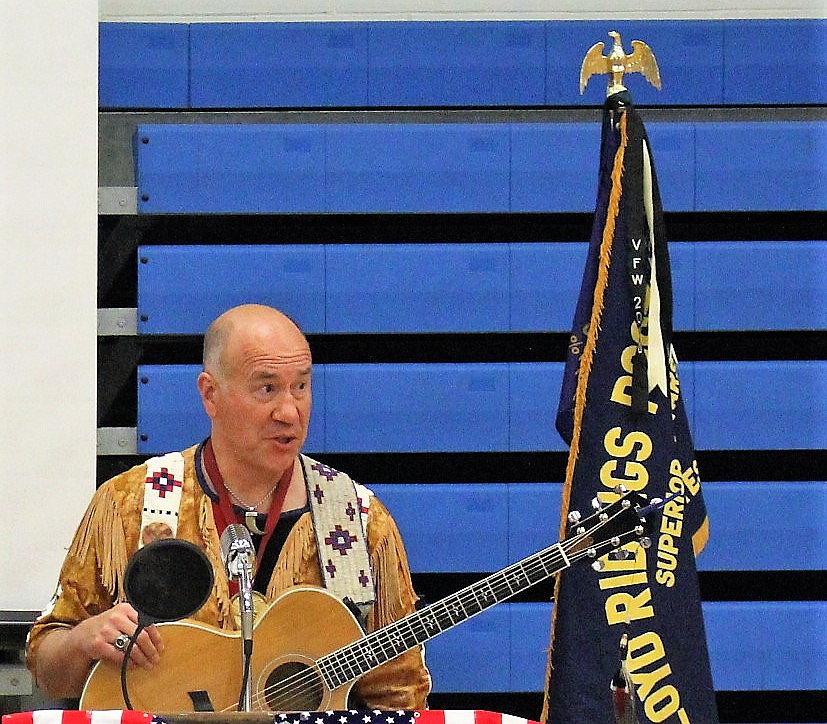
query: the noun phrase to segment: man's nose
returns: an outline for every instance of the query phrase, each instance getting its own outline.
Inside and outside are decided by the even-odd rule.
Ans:
[[[271,416],[274,420],[282,422],[294,422],[298,417],[298,407],[296,399],[288,390],[278,395],[272,408]]]

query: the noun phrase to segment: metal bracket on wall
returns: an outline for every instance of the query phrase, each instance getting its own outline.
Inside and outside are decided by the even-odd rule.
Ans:
[[[137,200],[137,187],[133,186],[98,187],[98,215],[134,215],[138,213]]]
[[[137,427],[101,427],[97,429],[97,455],[133,455],[137,454]]]
[[[0,667],[0,696],[30,696],[33,692],[33,683],[31,674],[23,664],[2,664]]]
[[[127,308],[99,308],[97,311],[97,332],[98,336],[137,336],[137,308],[125,307]]]

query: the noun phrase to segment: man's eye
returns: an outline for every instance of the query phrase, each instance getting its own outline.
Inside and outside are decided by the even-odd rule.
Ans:
[[[271,384],[266,384],[261,387],[262,392],[269,394],[273,392],[275,388],[275,386]]]

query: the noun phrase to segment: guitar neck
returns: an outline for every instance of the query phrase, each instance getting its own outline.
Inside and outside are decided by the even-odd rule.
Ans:
[[[558,543],[532,555],[421,610],[413,613],[317,660],[317,664],[330,689],[334,689],[358,678],[367,672],[481,612],[550,577],[569,566],[571,562],[562,544]]]

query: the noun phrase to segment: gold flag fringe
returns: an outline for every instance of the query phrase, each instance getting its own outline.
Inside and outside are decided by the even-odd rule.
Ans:
[[[698,529],[692,536],[693,552],[696,557],[702,552],[708,542],[710,525],[708,516],[704,518],[704,519],[701,525]]]
[[[571,489],[575,465],[578,456],[582,421],[586,403],[586,392],[601,324],[605,292],[607,287],[611,248],[621,200],[623,167],[625,149],[628,143],[626,113],[623,111],[619,125],[621,137],[614,159],[611,177],[612,183],[599,253],[599,264],[592,309],[586,342],[579,364],[577,384],[575,395],[573,435],[568,458],[563,493],[559,539],[565,537]],[[540,722],[548,722],[548,684],[552,671],[552,656],[557,609],[556,605],[553,612],[544,698]],[[557,575],[555,586],[554,601],[558,599],[561,576]]]

